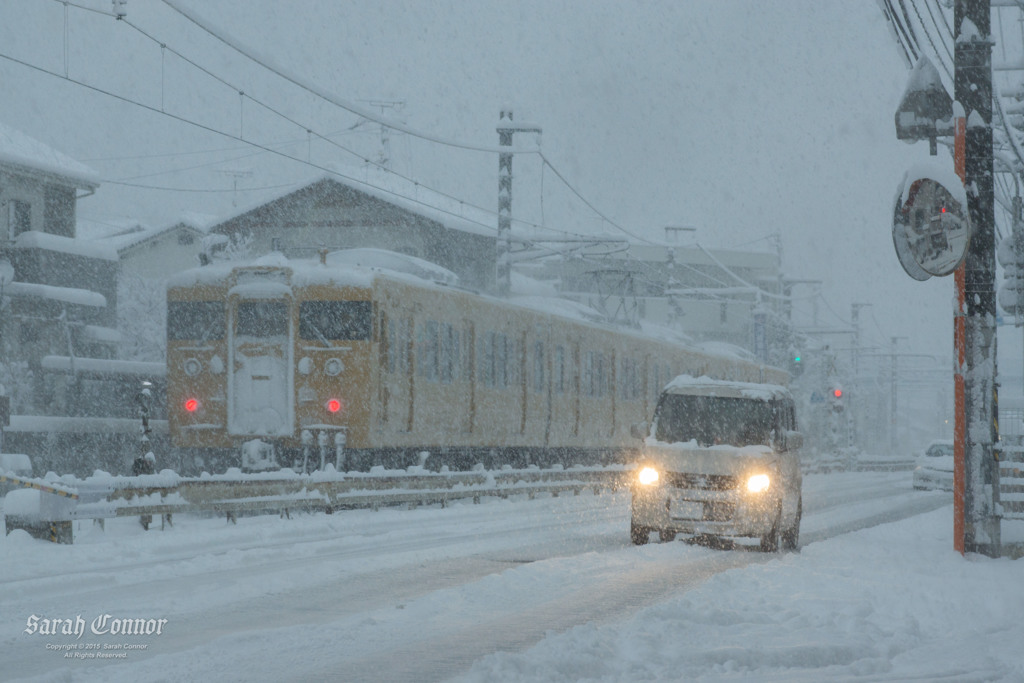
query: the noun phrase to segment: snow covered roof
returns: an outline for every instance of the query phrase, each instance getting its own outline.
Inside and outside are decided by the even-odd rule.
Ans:
[[[209,265],[193,268],[171,275],[168,280],[168,287],[222,284],[234,268],[285,267],[291,269],[290,280],[291,285],[330,284],[341,286],[371,287],[375,276],[379,274],[393,279],[410,281],[426,287],[450,287],[455,275],[437,265],[411,256],[379,249],[352,249],[328,253],[325,265],[317,259],[289,259],[277,251],[250,261],[217,261]],[[678,331],[645,322],[640,329],[624,328],[616,324],[595,308],[557,295],[551,288],[524,276],[513,279],[513,291],[507,300],[476,292],[472,293],[494,301],[580,322],[599,329],[615,329],[619,333],[693,348],[693,340]],[[731,357],[756,365],[758,360],[743,356],[735,347],[717,349],[693,349],[713,355]],[[268,296],[281,294],[267,289],[263,293]],[[763,392],[767,385],[750,384]],[[238,284],[245,284],[245,278],[239,278]],[[778,387],[779,391],[786,392],[786,388]],[[730,382],[731,387],[740,383]]]
[[[448,228],[482,236],[495,237],[497,233],[497,213],[475,207],[431,189],[398,175],[376,167],[350,167],[338,166],[336,172],[318,175],[287,190],[264,198],[218,220],[218,224],[226,223],[322,181],[329,181],[355,190],[442,224]],[[519,222],[513,220],[513,231]]]
[[[166,373],[166,364],[161,362],[130,361],[110,359],[76,358],[52,355],[43,357],[41,364],[42,368],[53,371],[64,372],[83,372],[103,376],[131,375],[146,377],[164,377]]]
[[[422,279],[455,286],[459,284],[459,277],[454,273],[429,261],[397,252],[373,248],[355,248],[331,252],[326,255],[326,265],[331,266],[346,266],[395,271],[414,275]]]
[[[93,189],[100,185],[99,176],[94,170],[39,141],[5,124],[0,121],[0,164],[5,163],[51,174],[71,181],[77,187]]]
[[[15,297],[35,297],[79,305],[105,308],[107,304],[106,298],[102,294],[84,289],[54,286],[34,283],[10,282],[4,288],[4,294]]]
[[[72,238],[35,231],[26,231],[17,236],[14,243],[17,248],[39,248],[57,252],[113,261],[119,260],[117,254],[113,247],[87,240]]]
[[[704,376],[697,378],[690,375],[680,375],[667,384],[663,392],[674,394],[709,396],[728,398],[744,398],[765,401],[791,396],[789,390],[785,387],[778,385],[731,381],[714,379]]]
[[[210,215],[200,214],[190,214],[171,224],[161,227],[153,227],[135,220],[116,219],[104,221],[98,221],[78,219],[75,234],[99,247],[104,247],[116,258],[130,249],[171,232],[184,230],[192,233],[197,237],[204,236],[211,220]]]

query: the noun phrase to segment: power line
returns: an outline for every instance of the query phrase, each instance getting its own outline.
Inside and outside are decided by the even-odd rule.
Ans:
[[[180,188],[155,186],[108,180],[104,180],[103,183],[108,184],[157,191],[169,191],[187,193],[213,193],[218,194],[240,192],[266,191],[298,186],[298,183],[290,183],[250,188],[217,189],[203,188]]]
[[[314,86],[284,72],[281,67],[266,63],[264,58],[257,58],[253,52],[214,28],[195,14],[183,9],[171,0],[164,0],[165,4],[218,40],[264,68],[328,102],[367,119],[423,139],[460,148],[483,152],[508,153],[509,147],[480,147],[447,140],[398,125],[356,105],[342,101]],[[243,99],[247,99],[282,119],[313,134],[319,139],[367,163],[381,168],[416,185],[421,183],[385,168],[363,155],[345,147],[288,116],[270,105],[245,93],[243,89],[229,82],[127,19],[120,18],[125,24],[161,48],[170,52],[198,70],[235,92]],[[573,193],[605,220],[623,232],[643,241],[649,241],[626,230],[607,217],[585,198],[545,159],[548,165]],[[428,188],[438,195],[491,215],[495,212],[443,192]],[[520,219],[515,219],[522,225],[546,231],[571,235],[575,233]],[[106,12],[69,3],[75,7],[104,15],[113,16]],[[513,153],[540,153],[540,149],[528,148],[524,150],[511,149]],[[238,136],[226,134],[245,143],[251,144],[240,132]],[[256,145],[260,150],[278,153],[264,145]],[[302,160],[290,155],[279,153],[289,159],[302,162]],[[447,212],[456,217],[467,220],[465,216]],[[321,168],[315,164],[309,163],[312,167]],[[346,177],[335,171],[336,176]],[[156,112],[156,107],[147,107]],[[166,114],[162,106],[159,111]],[[66,79],[78,83],[74,79]]]
[[[239,40],[216,28],[208,21],[202,18],[194,11],[183,8],[177,0],[162,0],[165,4],[208,34],[248,59],[283,79],[332,104],[364,118],[415,137],[440,144],[472,151],[491,153],[538,153],[538,150],[529,148],[521,149],[475,145],[438,136],[411,128],[401,123],[378,115],[371,110],[340,98],[299,76],[288,72],[284,67],[273,63],[266,56],[258,55],[256,51],[242,44]]]

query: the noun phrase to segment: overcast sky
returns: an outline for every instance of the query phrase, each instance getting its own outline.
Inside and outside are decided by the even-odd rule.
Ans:
[[[274,62],[339,98],[383,113],[432,136],[491,148],[498,144],[495,126],[501,107],[511,106],[518,121],[541,125],[541,148],[549,162],[610,221],[581,203],[536,155],[516,156],[513,212],[520,217],[579,232],[618,232],[617,226],[649,239],[661,239],[664,225],[691,225],[704,246],[773,249],[772,235],[780,236],[786,276],[824,281],[825,301],[817,307],[821,325],[848,325],[851,302],[872,304],[862,314],[866,342],[888,346],[894,335],[902,348],[950,359],[952,279],[915,282],[902,272],[892,247],[890,214],[903,171],[927,158],[927,144],[909,145],[895,140],[893,116],[908,75],[876,3],[754,2],[698,0],[652,2],[455,0],[358,2],[335,0],[223,0],[217,3],[177,0]],[[98,193],[80,202],[80,217],[109,222],[128,218],[159,227],[188,212],[222,215],[276,193],[335,164],[358,165],[362,156],[376,160],[383,150],[379,128],[282,80],[234,53],[158,0],[128,0],[126,22],[47,0],[7,0],[0,8],[0,52],[147,105],[149,110],[1,58],[0,75],[8,95],[0,100],[0,119],[93,167],[105,181]],[[497,161],[493,152],[467,151],[393,131],[387,140],[393,170],[488,209],[497,205]],[[163,115],[160,110],[306,161],[293,161]],[[171,51],[184,54],[231,85],[201,74]],[[81,0],[83,4],[109,12],[108,0]],[[809,300],[796,303],[805,320],[814,313]],[[520,135],[516,144],[533,144],[534,136]],[[294,119],[288,123],[256,101]]]

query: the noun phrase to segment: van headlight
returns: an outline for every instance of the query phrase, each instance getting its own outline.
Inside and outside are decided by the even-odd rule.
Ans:
[[[757,474],[752,476],[747,480],[746,487],[749,493],[760,493],[766,491],[770,486],[770,477],[766,474]]]
[[[638,474],[638,481],[644,485],[651,485],[656,483],[659,479],[659,474],[657,470],[651,467],[643,467]]]

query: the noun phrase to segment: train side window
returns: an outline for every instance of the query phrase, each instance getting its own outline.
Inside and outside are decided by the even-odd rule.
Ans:
[[[373,307],[371,301],[304,301],[300,303],[299,322],[299,336],[305,340],[347,340],[352,341],[369,340],[372,332],[372,315]]]
[[[608,381],[605,368],[605,360],[604,355],[599,352],[587,352],[584,358],[584,385],[588,396],[601,398],[605,395]]]
[[[534,392],[542,392],[546,386],[545,379],[545,366],[544,343],[538,340],[534,344]]]
[[[564,393],[565,389],[565,351],[564,347],[559,345],[555,349],[554,368],[553,372],[554,374],[553,380],[555,383],[555,389],[557,393]]]
[[[508,353],[510,344],[506,335],[498,333],[495,337],[495,351],[494,355],[495,361],[495,370],[494,377],[496,386],[503,388],[508,384]]]
[[[494,386],[494,332],[488,331],[480,336],[479,342],[478,363],[478,377],[481,384],[485,386]]]
[[[438,379],[439,351],[438,343],[439,325],[437,321],[429,320],[420,328],[417,349],[417,375],[434,382]]]
[[[441,326],[441,337],[439,379],[443,383],[451,383],[455,377],[458,366],[459,368],[460,344],[459,335],[452,324],[444,322]]]
[[[410,321],[406,317],[396,320],[392,317],[388,321],[387,333],[389,338],[388,343],[388,372],[407,373],[409,366]]]
[[[635,359],[629,358],[623,358],[621,364],[621,375],[617,380],[620,385],[620,396],[625,400],[632,400],[638,398],[640,394],[639,387],[640,382],[637,372],[637,363]]]
[[[468,327],[462,330],[462,351],[460,355],[461,365],[461,376],[463,381],[472,382],[474,373],[473,342],[473,331],[472,327]]]
[[[225,316],[225,307],[223,301],[173,301],[168,303],[167,332],[169,339],[175,341],[197,341],[220,340],[224,338],[226,329]]]

